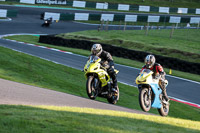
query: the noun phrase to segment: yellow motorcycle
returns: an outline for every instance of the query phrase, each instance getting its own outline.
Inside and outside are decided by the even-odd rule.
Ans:
[[[84,68],[85,76],[87,80],[86,84],[86,88],[87,94],[89,98],[94,100],[97,96],[105,98],[107,98],[107,101],[112,104],[116,104],[119,99],[119,89],[117,86],[117,93],[111,91],[113,84],[110,77],[105,69],[109,67],[103,66],[102,66],[100,62],[101,62],[101,58],[100,58],[96,56],[90,56],[89,59],[86,64]],[[114,71],[117,73],[120,71],[116,70]]]
[[[141,107],[143,111],[147,112],[148,111],[152,108],[150,107],[157,108],[160,115],[163,116],[167,116],[169,112],[169,102],[167,102],[164,98],[162,91],[162,90],[160,87],[160,82],[158,77],[158,79],[154,79],[152,76],[153,72],[152,71],[148,69],[144,69],[139,75],[136,79],[136,84],[138,84],[139,94],[139,99],[140,107]],[[168,82],[166,79],[165,81],[165,86],[169,85],[168,84]]]

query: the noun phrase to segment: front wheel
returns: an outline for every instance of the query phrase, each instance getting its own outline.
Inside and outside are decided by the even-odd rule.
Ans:
[[[113,93],[112,91],[111,97],[109,97],[108,96],[107,101],[112,104],[116,104],[119,99],[119,89],[117,85],[117,93]]]
[[[151,106],[151,94],[149,97],[148,90],[147,88],[143,88],[140,90],[139,97],[139,102],[140,106],[142,109],[142,110],[146,112],[150,110]]]
[[[86,83],[86,88],[87,94],[89,98],[94,100],[97,96],[98,94],[98,88],[97,90],[98,86],[97,87],[98,83],[98,79],[93,76],[89,76]]]

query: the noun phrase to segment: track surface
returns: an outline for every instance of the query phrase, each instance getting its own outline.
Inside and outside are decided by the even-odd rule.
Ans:
[[[13,21],[7,22],[0,22],[0,35],[18,33],[22,33],[45,34],[53,34],[71,32],[84,30],[97,29],[97,26],[88,25],[80,24],[72,22],[64,22],[60,21],[59,23],[55,23],[49,28],[42,28],[40,25],[44,22],[38,18],[40,18],[40,13],[45,11],[58,12],[72,12],[69,10],[61,10],[45,9],[25,8],[21,8],[0,6],[0,8],[7,9],[14,8],[19,10],[18,17],[13,19]],[[17,50],[43,58],[68,66],[82,70],[84,65],[86,61],[86,57],[81,56],[72,54],[61,53],[61,52],[51,50],[18,43],[0,39],[0,46],[2,46]],[[193,82],[185,80],[167,76],[168,82],[169,80],[169,85],[167,91],[169,96],[177,98],[188,101],[193,103],[200,104],[200,96],[199,98],[200,90],[200,82]],[[115,67],[120,70],[118,77],[118,81],[128,84],[134,85],[133,81],[136,75],[138,74],[139,70],[134,68],[118,65]]]

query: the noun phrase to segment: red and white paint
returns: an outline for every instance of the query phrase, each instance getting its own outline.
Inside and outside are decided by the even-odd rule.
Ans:
[[[177,102],[183,103],[188,105],[191,106],[195,107],[200,109],[200,105],[186,101],[172,97],[170,97],[170,100]]]

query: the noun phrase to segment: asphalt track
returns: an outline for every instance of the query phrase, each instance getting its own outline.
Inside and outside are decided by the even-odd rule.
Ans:
[[[40,18],[40,14],[45,11],[56,12],[72,12],[72,10],[62,10],[46,9],[14,7],[10,6],[6,7],[7,6],[0,6],[1,9],[8,9],[13,8],[18,9],[19,13],[17,18],[13,18],[13,21],[4,22],[0,22],[0,35],[17,33],[48,34],[54,34],[70,32],[85,30],[97,29],[97,26],[93,25],[88,25],[71,22],[64,22],[60,21],[59,23],[55,23],[49,28],[44,28],[40,26],[43,22]],[[84,65],[86,61],[86,57],[78,55],[68,53],[64,53],[57,51],[47,49],[19,43],[6,40],[0,39],[0,45],[6,47],[27,53],[42,58],[46,59],[68,66],[78,69],[82,70]],[[169,81],[169,86],[168,84],[167,91],[169,96],[173,97],[194,103],[200,104],[200,96],[199,98],[200,90],[200,82],[194,82],[187,80],[175,77],[167,76],[167,80]],[[139,70],[134,68],[120,65],[116,64],[116,68],[120,70],[120,72],[118,75],[118,81],[122,82],[127,84],[134,85],[133,81],[136,75],[138,74]],[[114,29],[116,27],[111,27]]]

